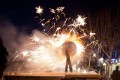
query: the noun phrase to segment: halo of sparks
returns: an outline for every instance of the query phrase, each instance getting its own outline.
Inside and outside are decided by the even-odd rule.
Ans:
[[[16,64],[15,67],[16,67],[15,72],[16,70],[19,71],[33,72],[40,71],[58,71],[56,72],[62,71],[62,72],[64,71],[65,63],[65,57],[62,53],[62,51],[61,47],[64,43],[69,42],[73,42],[75,45],[76,46],[75,51],[76,52],[74,56],[72,56],[73,71],[81,70],[79,69],[81,68],[76,68],[77,66],[77,62],[79,62],[80,61],[80,57],[82,57],[81,53],[83,53],[85,49],[85,48],[82,42],[81,38],[85,37],[86,36],[84,32],[83,32],[83,36],[82,34],[81,36],[77,30],[77,28],[81,28],[80,27],[86,25],[85,20],[87,18],[80,15],[78,15],[76,19],[69,18],[65,18],[65,13],[63,11],[65,7],[58,7],[55,9],[49,8],[51,13],[55,15],[51,18],[46,19],[42,18],[42,20],[40,17],[40,22],[44,29],[43,28],[43,32],[37,31],[39,30],[35,30],[34,29],[33,34],[28,40],[24,46],[22,46],[23,48],[17,51],[16,55],[13,59],[12,62]],[[37,14],[42,14],[44,9],[39,6],[35,8]],[[65,19],[63,21],[59,21],[61,20],[61,16],[63,16]],[[90,36],[95,35],[95,32],[93,35],[91,32]],[[20,60],[23,63],[16,62]],[[84,31],[81,29],[79,30]],[[52,34],[52,35],[50,34],[51,32]]]

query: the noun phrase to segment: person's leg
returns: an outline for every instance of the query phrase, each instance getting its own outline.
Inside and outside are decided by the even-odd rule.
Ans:
[[[66,72],[68,72],[68,69],[67,71],[68,67],[68,62],[66,60],[65,71]]]
[[[74,71],[72,69],[72,65],[70,60],[69,63],[69,68],[70,72]]]
[[[71,63],[70,63],[69,68],[71,73],[73,71]]]

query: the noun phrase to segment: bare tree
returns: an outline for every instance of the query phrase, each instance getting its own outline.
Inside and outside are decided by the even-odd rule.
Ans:
[[[98,43],[96,47],[100,49],[100,51],[104,53],[109,59],[110,61],[111,59],[112,53],[115,47],[120,41],[120,14],[119,16],[120,12],[119,9],[105,8],[107,9],[104,9],[97,13],[96,16],[94,16],[88,15],[87,25],[86,26],[87,30],[91,31],[96,33],[95,37],[98,42],[96,43]]]

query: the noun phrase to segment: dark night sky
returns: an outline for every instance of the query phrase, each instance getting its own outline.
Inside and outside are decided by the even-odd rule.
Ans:
[[[36,19],[34,18],[37,14],[35,12],[35,8],[36,6],[40,6],[44,8],[45,10],[49,8],[55,8],[59,6],[64,6],[65,8],[65,13],[69,16],[74,16],[79,14],[83,15],[85,12],[90,11],[93,15],[98,11],[103,8],[108,7],[115,7],[115,6],[120,4],[114,0],[113,1],[111,0],[87,0],[89,1],[85,0],[14,0],[16,1],[11,0],[7,1],[8,0],[1,0],[0,3],[0,19],[3,20],[5,18],[9,19],[13,24],[20,27],[21,26],[27,25],[32,27],[33,28],[39,27],[39,25]]]

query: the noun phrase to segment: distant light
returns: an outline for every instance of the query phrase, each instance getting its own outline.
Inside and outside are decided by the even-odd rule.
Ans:
[[[45,24],[43,23],[40,25],[45,26]]]
[[[104,67],[106,64],[107,63],[103,63]]]
[[[96,57],[96,54],[94,52],[93,57]]]

